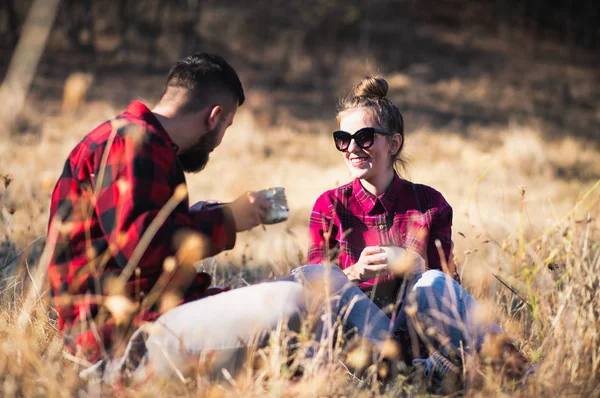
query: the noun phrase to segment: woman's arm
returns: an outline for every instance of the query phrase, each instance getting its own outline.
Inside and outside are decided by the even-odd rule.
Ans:
[[[334,261],[337,256],[338,243],[336,239],[338,228],[332,216],[332,211],[333,205],[327,194],[323,194],[318,198],[313,207],[310,218],[309,225],[309,243],[307,264],[316,264]]]
[[[453,258],[452,251],[453,246],[452,239],[452,226],[453,212],[452,208],[441,194],[436,191],[436,194],[432,201],[433,202],[431,207],[436,209],[435,215],[432,221],[427,249],[428,264],[428,268],[433,269],[439,269],[447,273],[456,279],[457,275],[456,265]],[[441,246],[439,250],[436,244],[438,240]],[[440,257],[440,252],[443,256],[443,258]]]

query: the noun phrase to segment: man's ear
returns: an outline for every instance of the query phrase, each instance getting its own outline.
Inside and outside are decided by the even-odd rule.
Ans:
[[[221,106],[217,105],[211,109],[208,115],[207,124],[207,130],[209,131],[215,129],[216,127],[219,123],[223,114],[223,109]]]

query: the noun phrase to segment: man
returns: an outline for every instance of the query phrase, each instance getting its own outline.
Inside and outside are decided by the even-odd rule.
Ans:
[[[172,307],[210,295],[211,277],[205,273],[196,273],[193,262],[234,247],[236,232],[248,230],[262,223],[270,204],[269,200],[252,191],[225,205],[199,204],[189,208],[184,172],[199,172],[206,164],[210,154],[221,142],[226,130],[232,124],[237,108],[244,103],[243,87],[234,69],[220,56],[198,53],[178,61],[169,72],[164,93],[153,110],[134,100],[122,114],[94,129],[71,151],[52,195],[48,240],[55,248],[48,272],[53,299],[58,313],[58,327],[64,337],[67,350],[93,363],[121,356],[133,330],[146,321],[153,320]],[[260,317],[268,329],[280,316],[293,314],[295,307],[284,314],[276,308],[268,317],[252,312],[262,310],[264,305],[246,311],[246,317]],[[273,285],[284,302],[290,294],[300,297],[302,289],[286,282]],[[230,299],[221,310],[226,312]]]

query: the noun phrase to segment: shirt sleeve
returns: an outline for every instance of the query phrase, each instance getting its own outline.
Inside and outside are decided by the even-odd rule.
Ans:
[[[452,253],[452,240],[451,235],[453,212],[452,208],[441,194],[436,191],[432,201],[431,207],[436,209],[431,225],[429,239],[427,247],[428,268],[433,269],[438,269],[443,270],[443,263],[445,262],[448,268],[447,272],[455,278],[456,272],[456,267],[453,260]],[[444,262],[441,260],[438,249],[435,244],[436,240],[440,241],[443,254],[445,257]]]
[[[96,199],[95,209],[103,234],[107,237],[112,254],[120,267],[125,267],[142,237],[165,204],[172,198],[178,185],[184,182],[177,179],[176,157],[174,151],[165,143],[154,137],[135,141],[126,137],[116,137],[109,150],[103,175],[103,181]],[[235,242],[235,228],[230,214],[222,207],[215,207],[189,212],[187,194],[157,229],[151,241],[137,265],[142,268],[162,267],[162,260],[173,253],[172,239],[175,233],[182,229],[189,229],[200,233],[207,237],[208,247],[204,248],[203,254],[207,257],[233,247]],[[99,178],[101,170],[94,170],[95,177]]]
[[[310,218],[309,225],[309,240],[308,256],[307,260],[308,264],[317,264],[325,262],[333,261],[336,255],[335,250],[337,243],[336,239],[338,226],[333,221],[331,208],[332,204],[327,195],[323,194],[318,198],[313,207]]]

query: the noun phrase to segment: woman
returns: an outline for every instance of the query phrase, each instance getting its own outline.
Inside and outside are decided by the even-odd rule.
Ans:
[[[384,78],[365,78],[355,89],[354,95],[344,100],[337,118],[340,129],[333,134],[336,147],[342,154],[344,160],[354,180],[350,183],[324,193],[316,200],[310,221],[310,244],[307,261],[312,264],[333,261],[341,268],[351,281],[358,283],[363,290],[371,290],[376,284],[394,286],[394,278],[389,269],[389,257],[381,246],[395,246],[417,254],[425,260],[428,269],[441,269],[457,278],[456,269],[451,255],[452,245],[451,237],[452,209],[442,195],[431,187],[412,183],[400,178],[394,167],[404,168],[406,161],[402,152],[404,145],[404,127],[402,115],[396,106],[386,97],[388,86]],[[376,302],[385,303],[387,297],[375,294]],[[441,251],[435,246],[438,239],[441,245]]]
[[[394,166],[404,167],[406,162],[403,156],[404,138],[403,118],[397,107],[387,98],[388,84],[382,77],[367,77],[356,86],[353,95],[343,101],[337,117],[340,129],[333,133],[334,142],[354,180],[349,183],[323,193],[316,201],[310,219],[310,243],[308,254],[308,264],[336,264],[347,277],[364,292],[369,293],[378,306],[387,309],[392,302],[398,305],[390,315],[395,322],[393,328],[406,350],[416,335],[420,335],[420,343],[441,352],[445,358],[454,355],[463,347],[478,349],[481,345],[485,334],[492,332],[498,333],[502,330],[495,324],[475,324],[472,315],[476,304],[457,282],[456,268],[452,258],[452,243],[451,239],[452,209],[442,195],[433,188],[401,179]],[[406,356],[416,358],[429,355],[423,352],[405,352]],[[406,262],[398,261],[399,256],[411,259],[411,268],[406,268]],[[439,352],[435,351],[433,357],[440,359]],[[445,361],[443,367],[450,368],[450,364]]]

